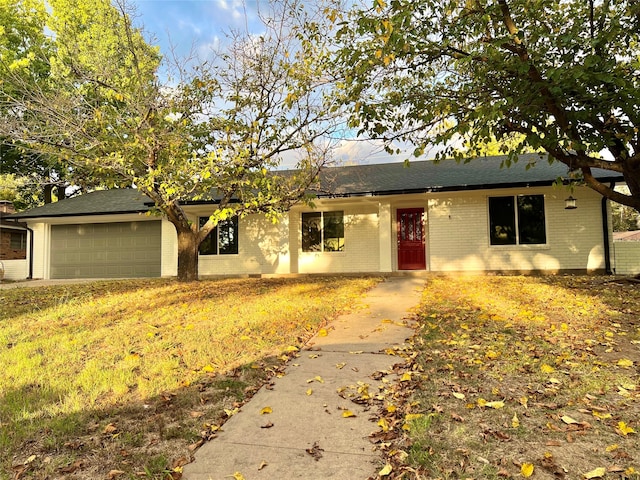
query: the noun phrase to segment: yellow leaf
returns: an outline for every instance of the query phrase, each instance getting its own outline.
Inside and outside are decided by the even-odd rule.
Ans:
[[[631,433],[636,433],[634,429],[628,426],[625,422],[621,421],[619,422],[618,423],[618,427],[616,428],[616,432],[617,432],[621,435],[625,436]]]
[[[345,368],[343,367],[346,366],[346,362],[341,362],[343,363],[336,364],[336,368],[339,369]]]
[[[521,472],[522,476],[526,478],[531,477],[534,471],[534,465],[530,463],[523,463],[521,467]]]
[[[606,469],[604,467],[600,467],[584,474],[583,475],[584,478],[587,479],[600,478],[604,477],[606,473]]]
[[[245,480],[245,478],[240,472],[236,472],[233,474],[233,478],[236,480]]]
[[[499,409],[504,407],[504,402],[500,401],[493,401],[489,402],[486,402],[485,406],[490,408]]]
[[[617,444],[613,444],[606,447],[605,451],[609,453],[614,451],[618,449],[619,447],[619,445]]]
[[[379,476],[385,476],[389,475],[392,471],[392,467],[388,462],[378,473]]]
[[[405,372],[402,376],[400,380],[401,382],[410,381],[411,381],[411,374],[409,372]]]
[[[424,417],[424,414],[407,414],[405,417],[405,421],[407,422],[411,421]]]
[[[377,425],[381,428],[383,432],[385,432],[389,431],[389,425],[386,419],[385,418],[381,418],[377,423]]]
[[[453,392],[453,396],[458,399],[463,400],[466,398],[464,394],[462,393],[457,392]]]
[[[328,335],[328,330],[327,332],[326,328],[321,328],[318,332],[318,336],[320,337],[324,337]]]
[[[395,405],[391,404],[387,406],[387,411],[390,413],[394,413],[397,409],[397,407]]]
[[[313,391],[312,389],[308,389],[306,392],[307,397],[308,396],[312,395]]]
[[[634,363],[632,360],[628,359],[620,359],[619,361],[618,359],[617,365],[624,368],[628,368],[633,367]]]
[[[272,412],[272,408],[268,406],[267,406],[263,408],[262,409],[260,412],[261,415],[267,414],[271,414]]]
[[[526,408],[528,407],[528,397],[523,396],[523,397],[520,398],[519,403]]]
[[[240,337],[241,340],[246,341],[251,340],[251,337],[247,336],[248,335],[244,335]]]
[[[346,418],[355,417],[357,416],[353,413],[353,412],[349,410],[345,410],[344,412],[343,410],[342,417]]]
[[[634,467],[631,466],[627,468],[624,473],[628,476],[630,477],[635,474],[637,473]]]
[[[477,401],[478,406],[482,407],[486,406],[487,402],[485,399],[481,398],[480,397]]]
[[[561,419],[564,423],[569,425],[571,424],[575,424],[580,423],[571,417],[566,415],[565,415],[561,417]]]
[[[543,364],[541,367],[541,371],[544,373],[552,373],[555,371],[554,367],[551,366],[547,364]]]
[[[289,346],[284,349],[285,352],[297,352],[299,349],[297,347],[293,346]]]
[[[514,415],[512,419],[512,426],[513,428],[517,428],[520,426],[520,422],[518,417],[516,413],[514,413]]]
[[[203,367],[201,371],[203,372],[210,373],[215,371],[215,369],[210,365],[205,365],[207,366]]]

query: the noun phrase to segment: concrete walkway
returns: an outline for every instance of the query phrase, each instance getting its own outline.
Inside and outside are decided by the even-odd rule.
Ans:
[[[218,437],[202,446],[196,453],[194,462],[184,467],[183,478],[187,480],[220,480],[232,478],[237,471],[247,480],[270,479],[274,480],[287,479],[323,480],[328,479],[363,480],[375,475],[383,465],[367,436],[378,429],[372,414],[365,407],[339,396],[337,389],[365,383],[370,385],[370,393],[376,393],[378,383],[371,378],[373,373],[387,370],[402,359],[383,353],[385,349],[402,344],[414,331],[400,323],[418,302],[426,279],[413,277],[390,277],[369,292],[363,300],[364,308],[340,317],[327,328],[328,335],[314,337],[296,359],[291,360],[283,377],[276,379],[273,388],[263,388],[234,416],[225,423]],[[260,414],[264,407],[271,407],[272,414]],[[345,409],[353,412],[355,417],[344,418]],[[391,374],[386,378],[395,380]]]

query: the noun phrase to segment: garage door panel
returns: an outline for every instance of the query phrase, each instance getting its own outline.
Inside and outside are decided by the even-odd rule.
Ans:
[[[145,222],[124,222],[108,224],[53,225],[51,235],[51,278],[113,278],[136,277],[160,277],[161,226],[159,221],[147,221]]]

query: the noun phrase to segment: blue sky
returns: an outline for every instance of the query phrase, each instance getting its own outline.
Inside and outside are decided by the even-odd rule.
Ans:
[[[136,5],[138,16],[135,23],[139,26],[143,25],[148,36],[156,37],[153,44],[158,44],[164,54],[168,54],[172,43],[180,55],[185,55],[189,53],[192,47],[201,53],[212,47],[218,47],[224,40],[225,36],[231,29],[254,32],[256,28],[257,10],[259,4],[257,0],[133,0],[132,4]]]

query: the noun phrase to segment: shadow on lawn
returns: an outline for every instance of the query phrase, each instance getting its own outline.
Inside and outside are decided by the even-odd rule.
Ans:
[[[34,417],[29,412],[20,410],[21,405],[31,405],[31,409],[46,410],[47,406],[54,406],[61,394],[49,390],[44,385],[30,385],[7,392],[0,400],[0,419],[3,425],[0,435],[0,478],[31,479],[67,478],[71,479],[122,478],[175,479],[180,478],[180,467],[192,461],[194,452],[203,443],[213,438],[221,425],[261,387],[283,368],[283,358],[266,357],[238,368],[226,375],[205,374],[194,383],[144,400],[140,399],[102,409],[85,410],[68,414]],[[23,417],[15,422],[9,418],[12,413]]]

